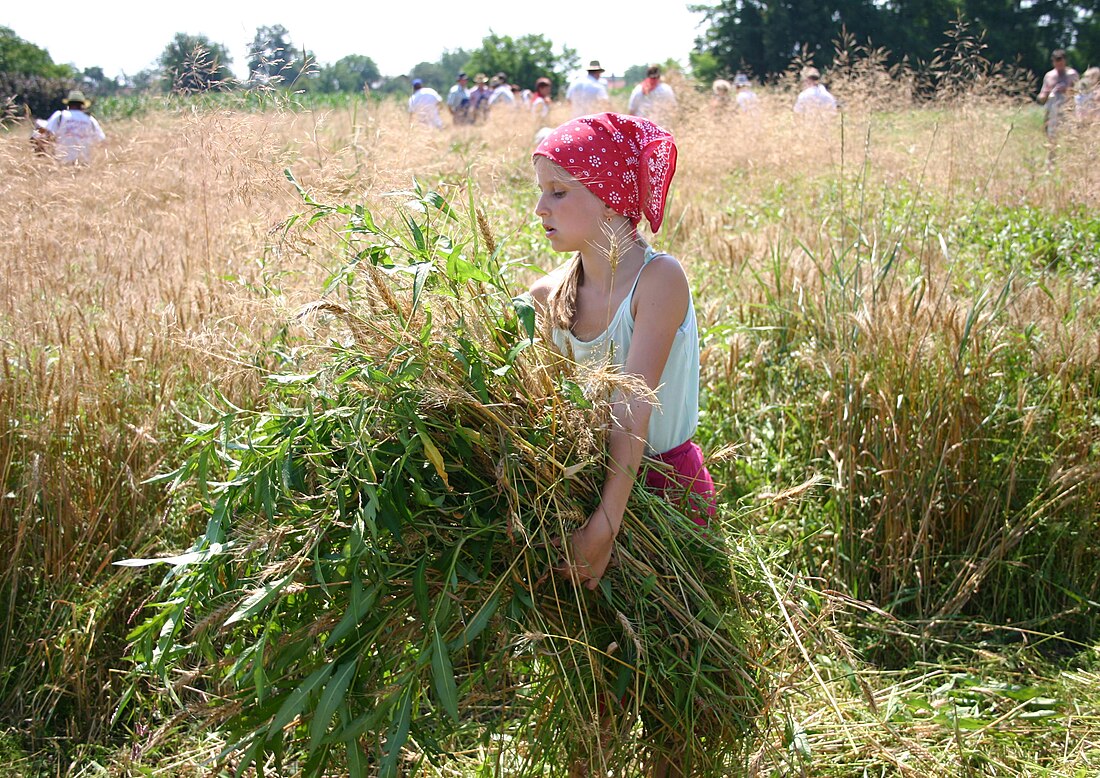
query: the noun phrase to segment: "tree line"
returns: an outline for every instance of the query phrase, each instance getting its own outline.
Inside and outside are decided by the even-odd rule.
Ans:
[[[834,0],[822,3],[815,0],[719,0],[715,4],[690,6],[703,15],[706,25],[691,55],[692,72],[702,80],[744,72],[763,79],[785,71],[794,59],[827,68],[835,55],[834,42],[847,36],[865,46],[881,49],[891,64],[906,64],[915,68],[935,62],[949,44],[948,34],[962,23],[982,36],[984,58],[1029,72],[1036,78],[1050,67],[1050,52],[1058,47],[1068,50],[1070,62],[1080,69],[1100,63],[1100,0],[1073,3],[1066,0]]]
[[[107,78],[99,67],[80,70],[73,66],[54,63],[46,50],[22,39],[10,28],[0,27],[0,96],[8,101],[9,109],[26,107],[34,115],[44,115],[58,106],[69,89],[80,88],[90,94],[103,96],[132,91],[151,91],[187,93],[266,87],[318,93],[407,92],[414,77],[442,92],[449,88],[459,71],[491,75],[505,73],[510,82],[533,88],[536,78],[547,76],[560,88],[569,72],[580,66],[575,50],[565,47],[556,53],[552,41],[537,33],[514,38],[490,32],[477,50],[444,51],[438,60],[419,62],[408,74],[387,78],[369,56],[354,53],[329,64],[320,64],[312,52],[296,45],[284,25],[259,26],[248,47],[247,76],[242,82],[233,76],[233,59],[227,47],[200,34],[177,33],[164,49],[153,66],[132,75],[116,79]]]

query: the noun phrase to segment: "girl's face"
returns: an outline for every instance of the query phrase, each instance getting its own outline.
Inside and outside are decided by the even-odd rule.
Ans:
[[[541,221],[552,248],[559,252],[574,252],[586,250],[606,240],[603,227],[611,211],[603,202],[578,181],[545,157],[535,157],[536,179],[541,193],[534,211]]]

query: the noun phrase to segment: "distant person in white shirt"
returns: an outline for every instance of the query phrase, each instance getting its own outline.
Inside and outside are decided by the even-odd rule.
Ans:
[[[1057,49],[1052,52],[1052,69],[1045,74],[1040,91],[1037,98],[1039,103],[1045,105],[1046,111],[1044,124],[1048,137],[1054,137],[1070,98],[1070,92],[1079,80],[1079,73],[1074,69],[1067,66],[1066,52],[1062,49]]]
[[[489,106],[495,108],[516,106],[516,98],[513,92],[512,86],[508,82],[506,74],[502,73],[498,73],[490,82],[490,86],[492,90],[488,100]]]
[[[587,68],[587,75],[573,82],[569,87],[566,93],[566,99],[571,105],[574,118],[601,112],[608,109],[610,101],[606,86],[601,82],[600,78],[604,70],[598,60],[591,60]]]
[[[676,97],[671,87],[666,83],[661,82],[661,71],[659,65],[653,64],[648,67],[646,78],[633,89],[628,102],[628,113],[637,116],[649,119],[657,123],[667,122],[675,111],[676,105]]]
[[[544,125],[549,114],[552,104],[552,83],[550,79],[546,77],[539,77],[535,83],[535,91],[530,103],[530,109],[533,115]]]
[[[803,89],[797,98],[793,109],[795,113],[834,113],[837,109],[837,101],[820,82],[820,73],[815,67],[807,67],[802,72]]]
[[[754,111],[759,105],[759,100],[752,88],[751,82],[747,75],[743,73],[737,73],[734,79],[734,85],[736,88],[736,104],[739,111],[743,113]]]
[[[85,112],[89,102],[80,90],[73,90],[67,96],[65,109],[55,112],[46,123],[45,128],[48,137],[53,139],[55,157],[64,164],[86,164],[90,161],[93,148],[107,138],[96,119]]]
[[[413,79],[412,83],[413,93],[409,100],[408,107],[411,118],[417,120],[423,125],[439,129],[444,126],[439,112],[439,106],[442,102],[440,95],[433,89],[429,87],[424,87],[421,79]]]

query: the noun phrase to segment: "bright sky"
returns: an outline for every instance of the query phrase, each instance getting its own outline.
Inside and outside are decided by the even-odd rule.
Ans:
[[[689,0],[675,0],[670,3],[605,3],[577,0],[535,3],[522,0],[475,0],[469,4],[439,0],[375,0],[371,2],[289,2],[285,0],[259,0],[255,2],[192,0],[181,2],[55,0],[43,6],[29,0],[11,0],[0,15],[0,26],[10,27],[20,38],[48,50],[54,62],[75,64],[80,69],[99,65],[107,75],[132,74],[152,66],[176,32],[204,35],[229,49],[237,75],[243,78],[248,46],[258,26],[283,24],[293,45],[311,50],[322,65],[352,53],[370,56],[384,75],[403,75],[421,61],[437,61],[444,49],[477,49],[490,30],[500,35],[542,34],[552,42],[556,53],[565,45],[575,49],[583,64],[596,57],[610,74],[620,74],[631,66],[673,58],[686,65],[703,15],[686,10]]]

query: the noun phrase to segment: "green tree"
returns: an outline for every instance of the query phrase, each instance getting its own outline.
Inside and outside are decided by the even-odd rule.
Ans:
[[[505,73],[510,82],[525,88],[533,88],[536,79],[542,76],[549,77],[558,89],[563,84],[567,74],[580,66],[575,50],[564,46],[560,54],[554,54],[552,42],[541,34],[530,34],[514,39],[509,36],[500,36],[492,32],[482,40],[482,47],[471,54],[466,69],[491,75],[500,72]]]
[[[47,78],[72,78],[75,74],[69,66],[54,63],[48,51],[22,39],[10,28],[0,26],[0,72],[13,74],[41,76]]]
[[[714,5],[690,6],[695,11],[704,14],[705,30],[697,40],[692,62],[697,77],[708,78],[744,70],[763,76],[784,70],[793,58],[804,51],[820,66],[831,63],[834,43],[845,29],[856,41],[886,48],[895,63],[905,58],[912,62],[929,62],[948,40],[947,32],[960,15],[985,37],[982,55],[993,62],[1017,63],[1038,74],[1048,67],[1050,51],[1056,47],[1072,49],[1075,43],[1091,51],[1100,30],[1092,32],[1100,0],[1073,3],[1068,0],[833,0],[825,5],[806,0],[720,0]]]
[[[162,83],[167,91],[194,92],[222,89],[232,85],[233,79],[229,66],[233,60],[223,45],[212,42],[205,36],[177,33],[171,42],[167,45],[157,61],[162,74]]]
[[[255,35],[249,46],[249,80],[254,83],[293,87],[303,78],[316,77],[316,69],[311,66],[316,61],[310,53],[299,48],[290,41],[288,29],[281,25],[258,27]]]
[[[462,49],[451,51],[445,50],[437,62],[420,62],[412,68],[409,75],[410,79],[421,79],[425,84],[444,94],[455,81],[457,74],[470,69],[470,53]],[[470,73],[471,80],[474,73]]]
[[[759,75],[781,72],[794,57],[804,52],[820,65],[829,64],[833,54],[833,42],[844,28],[858,40],[875,39],[882,30],[883,9],[872,0],[835,0],[829,3],[819,3],[812,0],[720,0],[719,4],[690,6],[692,10],[703,13],[708,27],[696,42],[696,51],[710,53],[722,73],[731,74],[741,69]]]
[[[382,77],[376,64],[370,57],[362,55],[348,55],[334,63],[320,68],[317,84],[318,90],[324,92],[361,92],[365,84],[371,84],[378,81]]]

